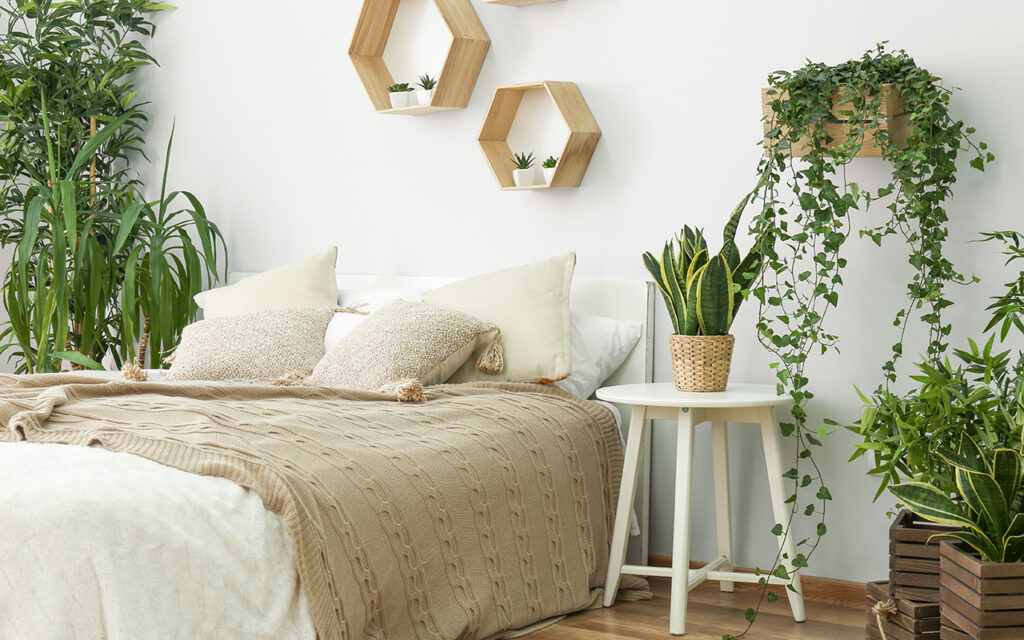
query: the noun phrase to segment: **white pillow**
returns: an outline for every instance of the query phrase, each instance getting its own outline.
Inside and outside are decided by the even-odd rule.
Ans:
[[[474,368],[478,352],[451,377],[450,382],[488,381],[549,382],[566,378],[571,371],[569,295],[576,256],[572,253],[527,265],[510,268],[465,279],[425,293],[422,300],[435,305],[457,310],[498,326],[502,336],[504,352],[504,370],[498,375],[487,375]]]
[[[380,288],[376,289],[350,290],[340,290],[341,306],[347,308],[353,308],[364,304],[359,309],[367,314],[349,313],[337,313],[328,325],[324,338],[324,354],[328,353],[336,344],[371,314],[393,302],[402,299],[409,301],[421,301],[423,294],[421,290],[409,288]]]
[[[571,333],[572,373],[568,378],[554,383],[560,388],[584,399],[590,398],[599,387],[626,359],[641,337],[642,325],[638,323],[624,323],[607,317],[573,311],[571,315]]]
[[[209,319],[242,315],[259,311],[286,308],[315,307],[337,307],[338,294],[335,268],[338,250],[336,246],[328,250],[247,278],[233,285],[221,287],[200,293],[195,296],[195,301],[203,311],[203,319]]]

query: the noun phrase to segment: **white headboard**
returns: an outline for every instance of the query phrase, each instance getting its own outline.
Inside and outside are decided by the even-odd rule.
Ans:
[[[652,283],[639,281],[613,280],[573,280],[570,304],[571,308],[579,311],[614,318],[620,321],[641,324],[643,331],[640,342],[620,368],[606,381],[606,385],[651,382],[653,378],[654,300]],[[425,291],[453,282],[459,279],[451,277],[390,275],[355,275],[338,273],[338,290],[361,290],[385,288],[401,288]],[[231,272],[228,277],[228,285],[255,274],[250,272]],[[628,420],[628,412],[623,419]]]

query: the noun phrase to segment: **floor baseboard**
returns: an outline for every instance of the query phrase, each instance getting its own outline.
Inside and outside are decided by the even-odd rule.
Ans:
[[[805,600],[840,606],[864,609],[866,600],[866,587],[864,583],[801,574],[801,579]],[[649,566],[664,567],[671,567],[671,557],[655,555],[649,555],[648,560]],[[761,589],[759,585],[746,583],[737,583],[735,588],[746,589]],[[780,585],[773,585],[768,588],[782,596],[785,591],[785,587]],[[699,569],[707,563],[690,561],[690,569]],[[735,571],[753,573],[753,569],[737,567]]]

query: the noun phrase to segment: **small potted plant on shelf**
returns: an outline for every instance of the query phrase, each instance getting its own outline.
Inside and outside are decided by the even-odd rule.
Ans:
[[[416,97],[419,105],[430,105],[436,84],[436,79],[432,78],[429,74],[424,74],[426,75],[419,76],[417,85],[422,88],[416,91]]]
[[[414,89],[410,87],[408,83],[395,83],[387,88],[392,108],[400,108],[409,106],[409,95]]]
[[[552,156],[548,156],[550,157],[542,162],[542,172],[546,183],[550,184],[555,171],[555,169],[558,160]]]
[[[665,244],[660,262],[651,252],[643,254],[644,263],[663,295],[674,330],[670,343],[676,389],[683,391],[710,392],[724,390],[727,385],[734,342],[729,330],[746,293],[763,266],[759,240],[746,256],[742,256],[734,238],[742,213],[750,197],[749,193],[735,209],[723,232],[723,249],[711,257],[702,229],[685,226],[681,232]]]
[[[533,151],[527,154],[526,152],[514,154],[513,163],[516,168],[513,171],[514,184],[518,187],[534,185],[534,172],[533,168],[535,160]]]

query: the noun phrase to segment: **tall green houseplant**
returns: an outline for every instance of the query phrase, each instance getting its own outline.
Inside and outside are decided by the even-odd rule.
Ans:
[[[60,371],[69,359],[76,366],[93,366],[109,351],[119,362],[132,358],[146,318],[135,318],[122,307],[126,273],[153,270],[162,286],[189,292],[217,280],[222,237],[195,200],[186,223],[172,229],[178,243],[166,252],[145,233],[149,226],[137,216],[148,205],[133,164],[143,157],[145,112],[134,84],[134,71],[156,62],[144,46],[155,30],[150,15],[172,6],[139,0],[80,0],[72,2],[0,0],[0,13],[7,22],[0,44],[0,244],[16,250],[2,288],[9,317],[0,331],[1,350],[16,360],[18,372]],[[161,348],[168,346],[197,312],[192,304],[176,304],[165,311],[159,290],[148,289],[141,294],[156,301],[165,317]],[[153,248],[167,259],[146,261]],[[166,265],[188,265],[176,271]]]

